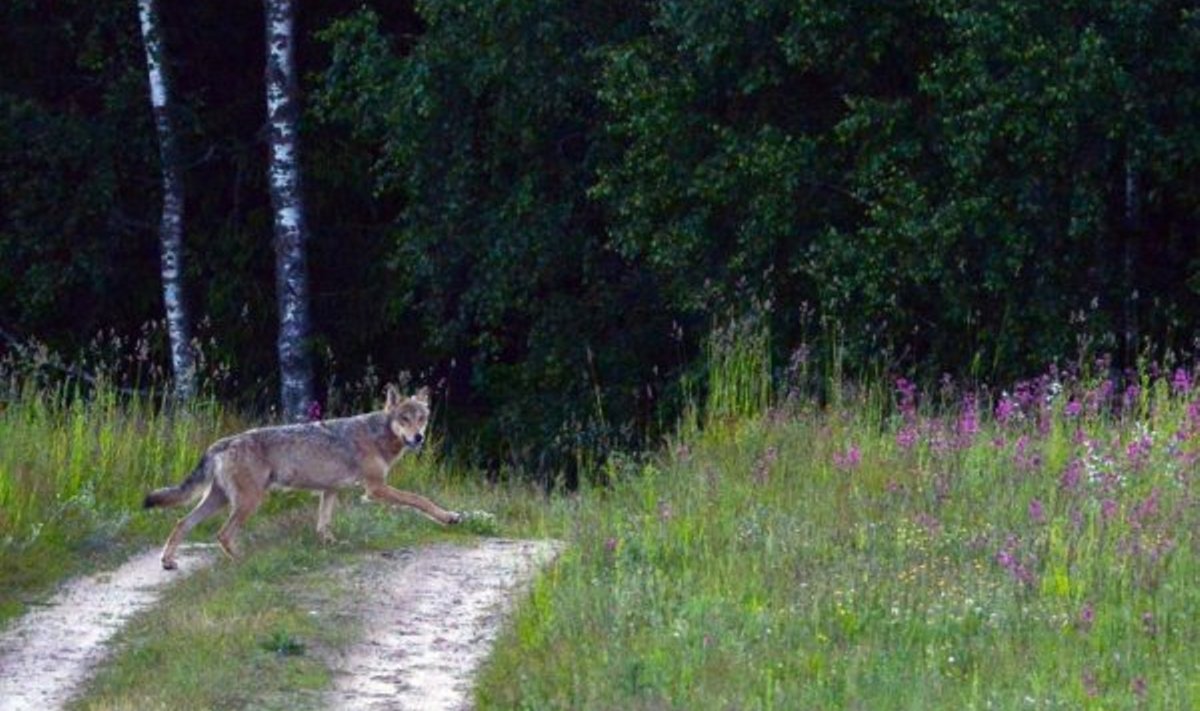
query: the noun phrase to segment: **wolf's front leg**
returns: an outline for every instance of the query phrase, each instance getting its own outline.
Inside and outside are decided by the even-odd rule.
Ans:
[[[444,525],[456,524],[462,521],[462,515],[458,513],[444,509],[425,497],[414,493],[395,489],[385,483],[367,480],[366,485],[366,492],[369,497],[375,500],[415,508],[433,520]]]
[[[317,528],[316,526],[317,533],[321,541],[327,544],[331,544],[336,543],[336,539],[330,530],[330,526],[333,513],[337,499],[337,490],[325,490],[320,493],[320,501],[318,511]]]

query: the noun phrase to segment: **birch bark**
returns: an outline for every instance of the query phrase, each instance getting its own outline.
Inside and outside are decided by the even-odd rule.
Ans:
[[[291,421],[303,419],[313,401],[311,362],[308,351],[310,329],[308,283],[305,249],[307,234],[303,207],[296,126],[299,112],[298,87],[294,63],[294,10],[292,0],[264,0],[266,13],[266,92],[270,150],[269,179],[272,204],[275,215],[274,234],[276,257],[276,283],[279,314],[278,354],[280,367],[281,405],[284,416]]]
[[[161,273],[166,320],[170,346],[175,395],[180,401],[189,399],[195,394],[195,359],[192,350],[190,322],[182,285],[183,254],[184,188],[176,135],[172,119],[168,78],[166,74],[162,27],[155,0],[138,0],[140,26],[146,53],[151,105],[160,149],[163,201],[159,233],[161,250]]]

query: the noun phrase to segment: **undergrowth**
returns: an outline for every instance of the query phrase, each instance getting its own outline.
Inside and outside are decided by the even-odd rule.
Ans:
[[[570,546],[554,569],[537,583],[492,657],[477,693],[483,709],[617,708],[756,709],[838,708],[1195,708],[1200,701],[1200,585],[1200,512],[1195,481],[1200,448],[1200,394],[1189,371],[1134,374],[1123,389],[1107,378],[1054,371],[994,396],[972,391],[922,393],[908,380],[849,389],[828,408],[802,403],[737,418],[710,417],[649,457],[610,459],[609,488],[582,490],[570,526]]]
[[[197,461],[206,443],[236,427],[238,420],[213,401],[198,401],[186,407],[169,407],[152,395],[127,396],[114,387],[38,386],[30,382],[7,384],[8,398],[0,403],[0,584],[0,621],[19,612],[61,578],[99,564],[112,562],[129,552],[130,547],[163,537],[170,526],[165,520],[140,515],[140,500],[150,488],[179,480]]]

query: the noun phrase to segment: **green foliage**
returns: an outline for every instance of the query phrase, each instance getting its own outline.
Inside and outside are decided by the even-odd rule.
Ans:
[[[66,386],[46,391],[28,381],[22,384],[4,383],[10,395],[0,405],[0,531],[0,618],[19,612],[22,604],[63,576],[126,552],[135,544],[144,544],[166,535],[169,521],[136,515],[143,495],[155,487],[177,482],[194,467],[204,447],[219,434],[235,426],[235,421],[212,401],[197,401],[183,410],[166,410],[163,403],[144,397],[127,398],[112,387],[102,385],[91,394]]]
[[[592,89],[599,43],[624,31],[638,16],[610,3],[565,4],[552,13],[538,2],[468,4],[435,2],[420,6],[428,31],[407,56],[395,57],[380,33],[378,16],[369,10],[335,24],[326,32],[333,60],[318,104],[320,115],[346,122],[382,148],[375,170],[380,192],[404,201],[395,226],[390,313],[394,318],[420,320],[424,363],[455,363],[448,376],[451,390],[461,387],[464,416],[487,415],[476,431],[485,455],[541,468],[569,462],[578,450],[601,450],[638,437],[636,410],[654,407],[645,384],[659,385],[670,366],[669,313],[641,272],[605,248],[599,212],[586,195],[598,157],[596,103]]]
[[[572,471],[596,453],[651,441],[673,426],[691,388],[705,388],[705,342],[711,324],[744,318],[762,304],[777,365],[802,345],[811,349],[815,372],[903,369],[1004,381],[1081,350],[1111,352],[1118,368],[1132,367],[1142,350],[1190,348],[1200,306],[1197,230],[1200,209],[1200,15],[1185,1],[1080,0],[1051,4],[917,0],[887,3],[678,0],[375,3],[323,0],[306,5],[298,53],[308,89],[302,127],[310,214],[316,356],[328,386],[403,370],[444,385],[456,446],[483,454],[489,464]],[[133,4],[74,1],[48,7],[17,1],[0,12],[0,184],[6,199],[0,209],[0,324],[71,352],[106,326],[128,335],[158,316],[157,163]],[[236,372],[221,394],[253,406],[272,401],[274,301],[264,158],[256,133],[261,123],[261,17],[253,3],[221,1],[164,5],[168,58],[179,98],[188,190],[187,273],[196,313],[210,315],[220,354]]]
[[[968,396],[937,407],[929,395],[914,392],[895,409],[871,387],[848,389],[841,405],[824,410],[806,406],[733,421],[675,441],[651,457],[622,460],[609,488],[581,491],[569,546],[554,569],[537,582],[485,670],[477,692],[480,709],[657,708],[720,709],[868,708],[883,709],[1192,707],[1200,694],[1200,638],[1191,619],[1200,601],[1195,466],[1198,449],[1195,390],[1171,394],[1166,379],[1146,379],[1144,407],[1118,415],[1098,405],[1105,382],[1046,377],[1041,384],[1024,383],[993,420]]]
[[[1069,354],[1083,341],[1131,362],[1144,336],[1160,347],[1184,347],[1197,294],[1190,287],[1197,201],[1197,17],[1179,3],[970,4],[914,1],[903,3],[658,2],[616,9],[587,3],[422,4],[427,31],[407,54],[390,49],[373,10],[353,15],[326,31],[334,62],[324,74],[323,117],[347,122],[379,149],[378,188],[405,201],[394,234],[399,307],[420,312],[435,357],[470,365],[461,377],[475,404],[494,414],[490,450],[503,439],[560,443],[567,449],[608,442],[614,422],[678,409],[681,380],[705,359],[701,330],[714,318],[742,317],[764,303],[777,356],[834,333],[838,341],[816,351],[861,368],[907,366],[1003,379]],[[822,333],[810,333],[797,311],[810,306]],[[649,382],[653,403],[621,397]]]

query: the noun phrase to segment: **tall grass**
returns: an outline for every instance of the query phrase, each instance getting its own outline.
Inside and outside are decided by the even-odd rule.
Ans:
[[[90,560],[119,552],[124,544],[158,538],[167,522],[134,515],[146,490],[175,481],[194,466],[202,449],[219,433],[231,429],[230,416],[216,403],[203,400],[183,408],[169,407],[151,395],[132,397],[102,383],[83,389],[74,385],[44,386],[29,382],[11,383],[0,411],[0,592],[0,618],[11,615],[40,590],[63,575],[81,568]]]
[[[770,333],[768,324],[764,318],[752,315],[732,322],[714,332],[705,345],[708,386],[705,411],[708,422],[713,423],[747,417],[764,411],[770,403],[771,385]]]
[[[1195,708],[1200,701],[1200,567],[1196,555],[1200,537],[1196,476],[1200,447],[1200,395],[1188,373],[1145,374],[1127,389],[1054,371],[987,402],[973,393],[921,393],[910,383],[849,389],[827,409],[806,405],[721,421],[687,432],[654,457],[613,460],[610,488],[583,490],[575,503],[571,547],[556,568],[536,586],[484,675],[478,694],[481,708],[741,708]]]

